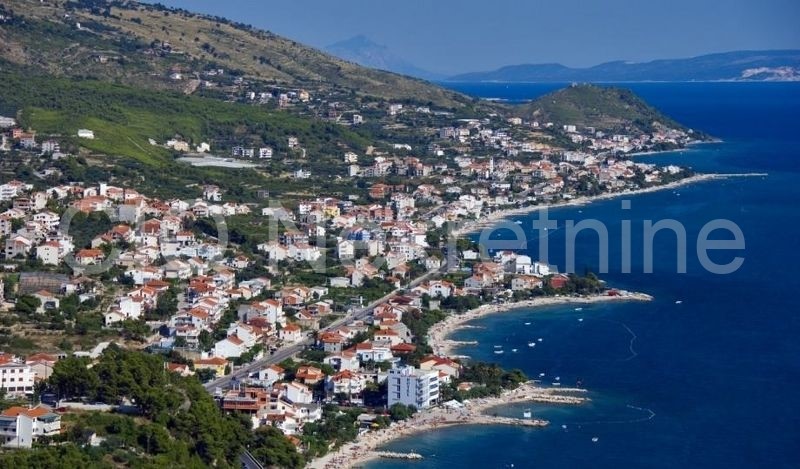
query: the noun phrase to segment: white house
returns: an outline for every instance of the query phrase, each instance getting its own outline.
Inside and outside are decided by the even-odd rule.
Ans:
[[[418,409],[428,408],[436,403],[439,397],[439,370],[421,370],[408,366],[389,369],[387,394],[389,406],[399,403],[409,406],[414,406]]]
[[[298,342],[302,340],[303,336],[301,328],[297,324],[290,323],[283,327],[279,332],[279,338],[285,342],[292,343]]]
[[[7,395],[19,396],[33,393],[34,389],[34,373],[30,365],[25,364],[24,362],[7,354],[0,354],[0,389]]]

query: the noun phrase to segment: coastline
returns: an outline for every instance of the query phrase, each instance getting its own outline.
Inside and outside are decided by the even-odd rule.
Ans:
[[[504,391],[500,396],[469,400],[464,402],[463,408],[453,409],[440,406],[420,411],[407,420],[394,423],[382,430],[371,431],[360,436],[354,441],[345,444],[337,450],[308,463],[306,467],[314,469],[342,469],[360,467],[367,462],[380,458],[382,453],[378,448],[394,440],[419,433],[457,425],[511,425],[533,427],[541,427],[549,425],[549,421],[534,419],[518,419],[506,417],[496,417],[488,415],[486,411],[492,408],[518,402],[541,402],[571,405],[580,405],[589,399],[576,394],[586,393],[586,389],[574,388],[541,388],[531,381],[523,384],[515,389]]]
[[[452,314],[443,320],[433,325],[428,332],[427,340],[435,355],[453,357],[457,357],[452,354],[453,348],[467,344],[446,338],[455,331],[466,327],[466,323],[492,314],[502,313],[524,308],[533,308],[554,305],[577,304],[589,304],[616,301],[651,301],[653,297],[644,293],[630,292],[622,292],[615,296],[607,295],[577,296],[541,297],[523,301],[500,304],[483,305],[479,307],[461,314]]]
[[[621,197],[638,195],[677,188],[686,185],[704,181],[730,178],[735,177],[767,176],[763,173],[729,174],[707,173],[709,174],[699,174],[676,181],[661,185],[648,187],[635,190],[606,193],[594,196],[582,196],[558,202],[539,205],[532,205],[510,209],[503,209],[492,212],[478,220],[468,221],[461,226],[451,231],[450,235],[456,237],[463,236],[494,225],[510,217],[524,215],[540,210],[579,206],[583,206],[594,202]]]

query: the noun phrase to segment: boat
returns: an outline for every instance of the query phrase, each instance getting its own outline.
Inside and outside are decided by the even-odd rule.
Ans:
[[[494,348],[497,349],[504,347],[501,345],[495,345]]]
[[[578,320],[579,322],[583,322],[584,319],[583,318],[579,318]]]
[[[538,338],[537,340],[538,342],[542,342],[543,340],[543,338]]]
[[[562,424],[562,429],[567,429],[567,425],[566,424]]]
[[[531,322],[525,322],[524,325],[529,326],[527,325],[531,325]]]
[[[520,221],[522,220],[518,220],[514,222],[517,224],[520,225],[524,222]]]
[[[512,352],[516,353],[517,351],[517,349],[515,348],[511,350],[513,351]]]
[[[581,311],[584,309],[581,307],[577,307],[573,310],[577,311]]]
[[[550,384],[553,386],[559,386],[562,384],[559,382],[554,382]]]
[[[682,304],[682,300],[677,300],[676,302],[675,300],[675,304]]]
[[[596,442],[595,443],[599,441],[599,438],[595,436],[595,437],[592,438],[592,442]]]
[[[540,372],[539,377],[544,377],[545,375],[545,373],[541,373]]]
[[[555,381],[560,381],[560,377],[556,376],[558,377],[555,377]]]
[[[525,410],[523,413],[523,418],[529,419],[532,418],[532,413],[530,409],[525,409]]]
[[[534,342],[529,342],[528,345],[530,347],[535,347],[536,345],[536,343]]]
[[[494,353],[497,354],[502,354],[505,352],[502,350],[495,350]]]

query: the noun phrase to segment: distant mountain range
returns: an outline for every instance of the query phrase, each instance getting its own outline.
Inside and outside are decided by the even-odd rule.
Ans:
[[[661,60],[639,63],[619,61],[610,62],[586,68],[573,68],[558,64],[527,64],[506,66],[493,71],[460,74],[446,79],[446,81],[471,82],[494,81],[507,82],[623,82],[662,81],[800,81],[800,50],[770,50],[766,51],[740,51],[711,54],[690,58]]]
[[[376,43],[363,35],[358,35],[325,47],[326,52],[342,59],[367,67],[397,73],[427,80],[440,80],[446,78],[445,75],[432,72],[417,67],[391,51],[385,46]]]

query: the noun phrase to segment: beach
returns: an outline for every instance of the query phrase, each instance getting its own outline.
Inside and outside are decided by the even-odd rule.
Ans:
[[[362,434],[357,440],[347,443],[337,450],[311,462],[307,467],[321,469],[340,469],[356,467],[373,459],[386,456],[414,459],[419,455],[406,455],[381,452],[377,449],[393,440],[417,433],[454,425],[500,425],[545,426],[550,422],[536,419],[519,419],[487,415],[487,411],[494,407],[521,402],[542,402],[554,404],[578,405],[586,401],[585,389],[542,387],[531,380],[515,389],[505,391],[499,396],[464,401],[462,408],[452,408],[441,406],[420,411],[408,420],[394,423],[387,428]],[[601,295],[574,297],[547,297],[496,305],[485,305],[461,314],[453,314],[432,327],[428,335],[428,341],[437,355],[449,355],[452,347],[458,344],[448,340],[447,336],[455,330],[464,326],[466,322],[492,314],[507,312],[518,309],[563,304],[586,304],[611,301],[650,301],[652,297],[642,293],[621,292],[617,295]]]
[[[497,210],[488,214],[477,220],[467,221],[451,232],[451,237],[460,237],[494,225],[513,216],[518,216],[541,210],[588,205],[593,202],[621,197],[634,196],[658,191],[674,189],[686,185],[704,181],[737,177],[767,176],[762,173],[734,174],[713,174],[699,174],[666,184],[634,190],[606,193],[594,196],[584,196],[547,204],[533,205],[518,208]]]
[[[468,322],[488,315],[507,312],[518,309],[567,304],[587,304],[614,301],[652,301],[652,296],[643,293],[623,292],[616,295],[603,294],[588,296],[567,296],[541,297],[523,301],[498,304],[487,304],[461,314],[452,314],[429,329],[427,337],[428,344],[433,348],[434,354],[442,356],[453,356],[452,351],[455,347],[466,344],[446,338],[456,330],[464,327]]]
[[[454,425],[512,425],[536,427],[547,426],[549,422],[537,419],[519,419],[487,415],[488,410],[495,407],[520,402],[540,402],[573,405],[579,405],[588,399],[582,396],[586,391],[578,388],[550,388],[540,387],[533,382],[527,382],[514,389],[503,392],[500,396],[477,399],[464,402],[462,408],[450,408],[442,406],[421,411],[405,421],[395,422],[387,428],[362,434],[359,438],[352,442],[347,443],[337,450],[310,462],[306,467],[317,469],[341,469],[357,467],[386,453],[376,449],[394,440],[414,434]],[[406,455],[410,459],[414,459],[416,455]]]

